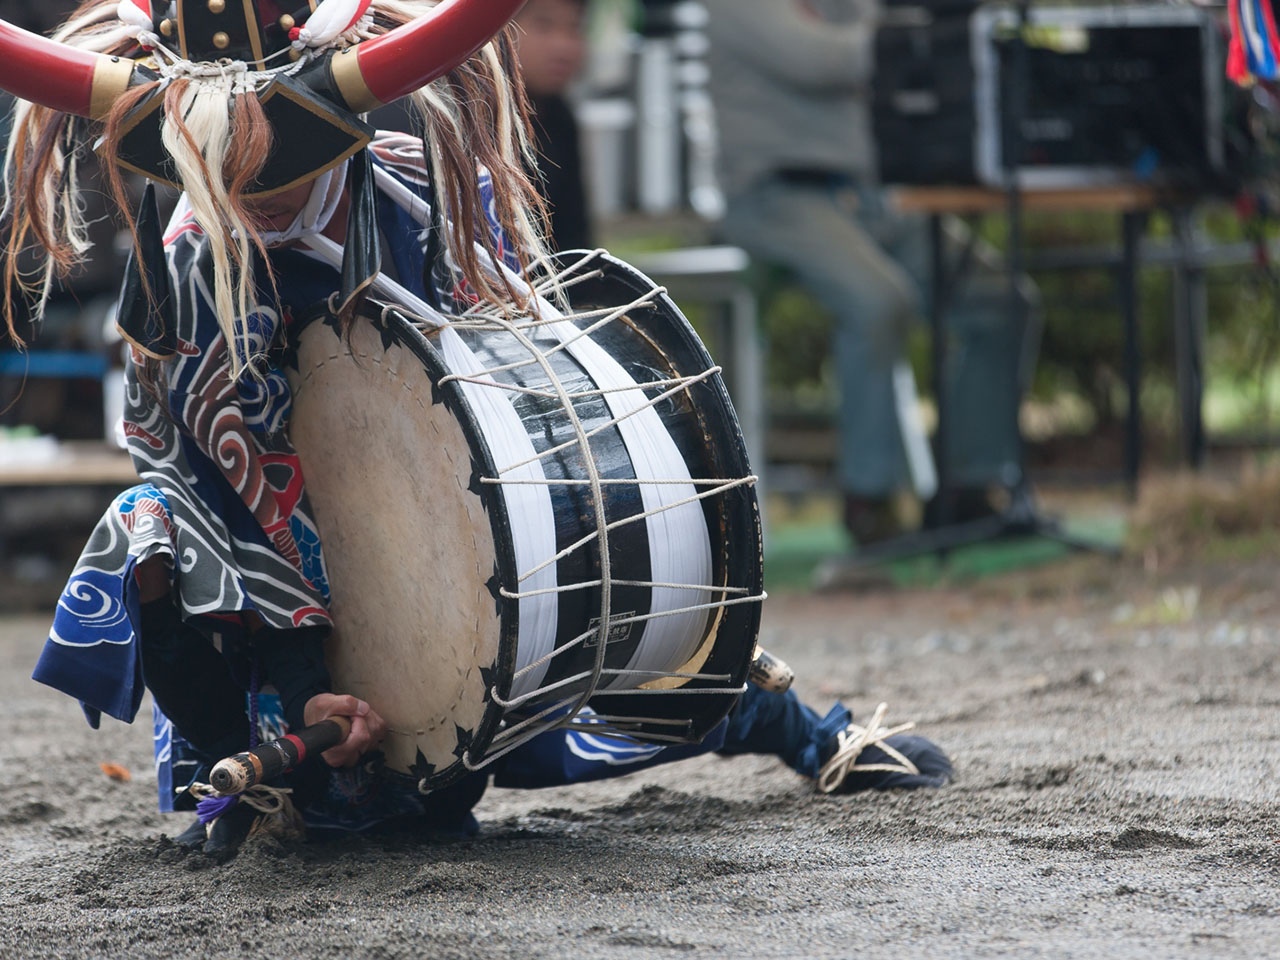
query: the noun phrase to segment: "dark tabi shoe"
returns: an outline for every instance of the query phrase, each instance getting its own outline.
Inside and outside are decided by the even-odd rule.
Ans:
[[[881,704],[869,725],[865,726],[852,722],[833,736],[824,747],[817,783],[820,793],[851,793],[865,790],[912,789],[943,786],[952,779],[952,764],[943,751],[931,741],[921,736],[904,734],[915,725],[910,722],[891,729],[880,725],[886,706]]]
[[[194,822],[181,832],[172,838],[174,844],[189,850],[201,849],[205,844],[208,837],[205,824],[197,818]]]
[[[209,823],[203,851],[208,856],[228,859],[233,856],[252,831],[261,814],[246,803],[238,803]]]

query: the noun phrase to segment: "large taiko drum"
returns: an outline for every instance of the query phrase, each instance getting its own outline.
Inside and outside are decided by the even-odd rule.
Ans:
[[[546,288],[558,306],[519,314],[477,309],[447,322],[370,302],[345,335],[327,311],[297,324],[293,334],[291,438],[299,454],[328,566],[335,629],[326,652],[336,689],[368,700],[387,721],[386,766],[430,791],[485,765],[547,728],[583,724],[657,743],[697,741],[723,718],[743,688],[758,630],[763,593],[759,513],[742,436],[721,379],[697,336],[660,288],[617,260],[599,252],[562,255]]]

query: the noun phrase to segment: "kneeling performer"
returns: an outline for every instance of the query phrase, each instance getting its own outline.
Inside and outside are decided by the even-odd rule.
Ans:
[[[19,96],[10,143],[5,308],[11,336],[18,292],[32,292],[14,254],[34,244],[47,256],[46,283],[87,249],[74,168],[78,154],[96,147],[135,239],[117,318],[130,347],[123,430],[142,483],[118,497],[96,529],[65,591],[35,677],[79,699],[95,727],[102,713],[132,722],[146,689],[153,694],[162,808],[204,810],[180,842],[215,853],[233,849],[286,788],[310,825],[350,828],[409,814],[446,829],[474,830],[470,810],[488,784],[528,788],[598,779],[705,752],[774,754],[827,791],[942,785],[950,776],[948,759],[928,741],[881,725],[882,710],[864,728],[839,704],[822,717],[794,697],[746,683],[759,615],[759,532],[748,472],[717,370],[662,292],[602,253],[549,258],[538,236],[542,205],[524,172],[530,122],[505,25],[522,0],[312,0],[293,11],[273,0],[89,0],[48,40],[0,22],[0,88]],[[450,699],[419,723],[382,707],[378,688],[362,689],[350,653],[370,611],[340,592],[358,569],[394,572],[421,594],[462,585],[470,606],[438,602],[494,624],[454,672],[477,693],[458,722]],[[440,483],[406,483],[404,494],[426,505],[408,513],[477,576],[436,583],[405,567],[394,511],[361,470],[324,484],[326,439],[354,445],[386,432],[387,418],[325,379],[336,369],[394,385],[395,416],[458,433],[458,449],[435,451]],[[240,804],[209,795],[209,766],[258,742],[336,716],[350,729],[323,759]],[[376,133],[360,115],[408,96],[424,137]],[[152,187],[130,215],[122,169],[183,191],[163,228]],[[369,756],[380,745],[395,777],[370,776]],[[461,651],[465,632],[426,622]],[[616,311],[591,297],[626,290]],[[309,419],[324,396],[332,421]]]

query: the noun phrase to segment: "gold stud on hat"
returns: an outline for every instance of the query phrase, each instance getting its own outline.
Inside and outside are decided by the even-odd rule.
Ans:
[[[229,35],[225,32],[219,31],[212,36],[212,42],[216,49],[224,49],[228,47],[230,43]]]
[[[226,4],[225,0],[208,0],[207,6],[210,12],[214,14],[221,14],[225,9]]]
[[[174,27],[174,23],[172,19],[166,19],[161,21],[159,28],[162,35],[166,37],[170,37],[173,35]]]
[[[295,25],[295,19],[289,14],[284,14],[279,18],[278,23],[283,30],[288,31],[292,29]]]

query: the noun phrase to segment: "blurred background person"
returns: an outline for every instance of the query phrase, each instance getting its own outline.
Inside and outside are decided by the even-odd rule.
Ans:
[[[718,233],[757,259],[792,271],[836,316],[834,362],[842,398],[839,414],[839,471],[846,525],[856,542],[866,545],[900,532],[894,497],[909,487],[927,498],[933,491],[933,467],[919,422],[914,380],[904,358],[906,334],[925,312],[929,265],[926,219],[895,214],[879,188],[870,107],[879,0],[704,0],[709,12],[711,87],[720,129],[720,172],[728,209]],[[1003,349],[1009,336],[1021,345],[1023,331],[1009,328],[1007,280],[989,269],[973,271],[953,299],[947,318],[952,332],[947,398],[950,430],[948,466],[955,489],[948,516],[961,521],[990,513],[987,486],[1000,481],[1018,455],[1013,406],[1018,349]]]
[[[582,70],[587,53],[587,16],[589,0],[530,0],[515,19],[517,49],[525,84],[534,111],[533,125],[538,163],[538,181],[549,211],[548,249],[567,250],[593,247],[583,176],[579,125],[569,93]],[[370,121],[376,128],[422,134],[402,102],[382,107],[370,115]]]
[[[549,246],[556,251],[592,247],[592,242],[584,188],[578,124],[567,93],[582,69],[587,50],[586,27],[588,0],[530,0],[515,20],[518,30],[517,48],[527,90],[534,108],[533,122],[539,159],[539,175],[550,214]]]

